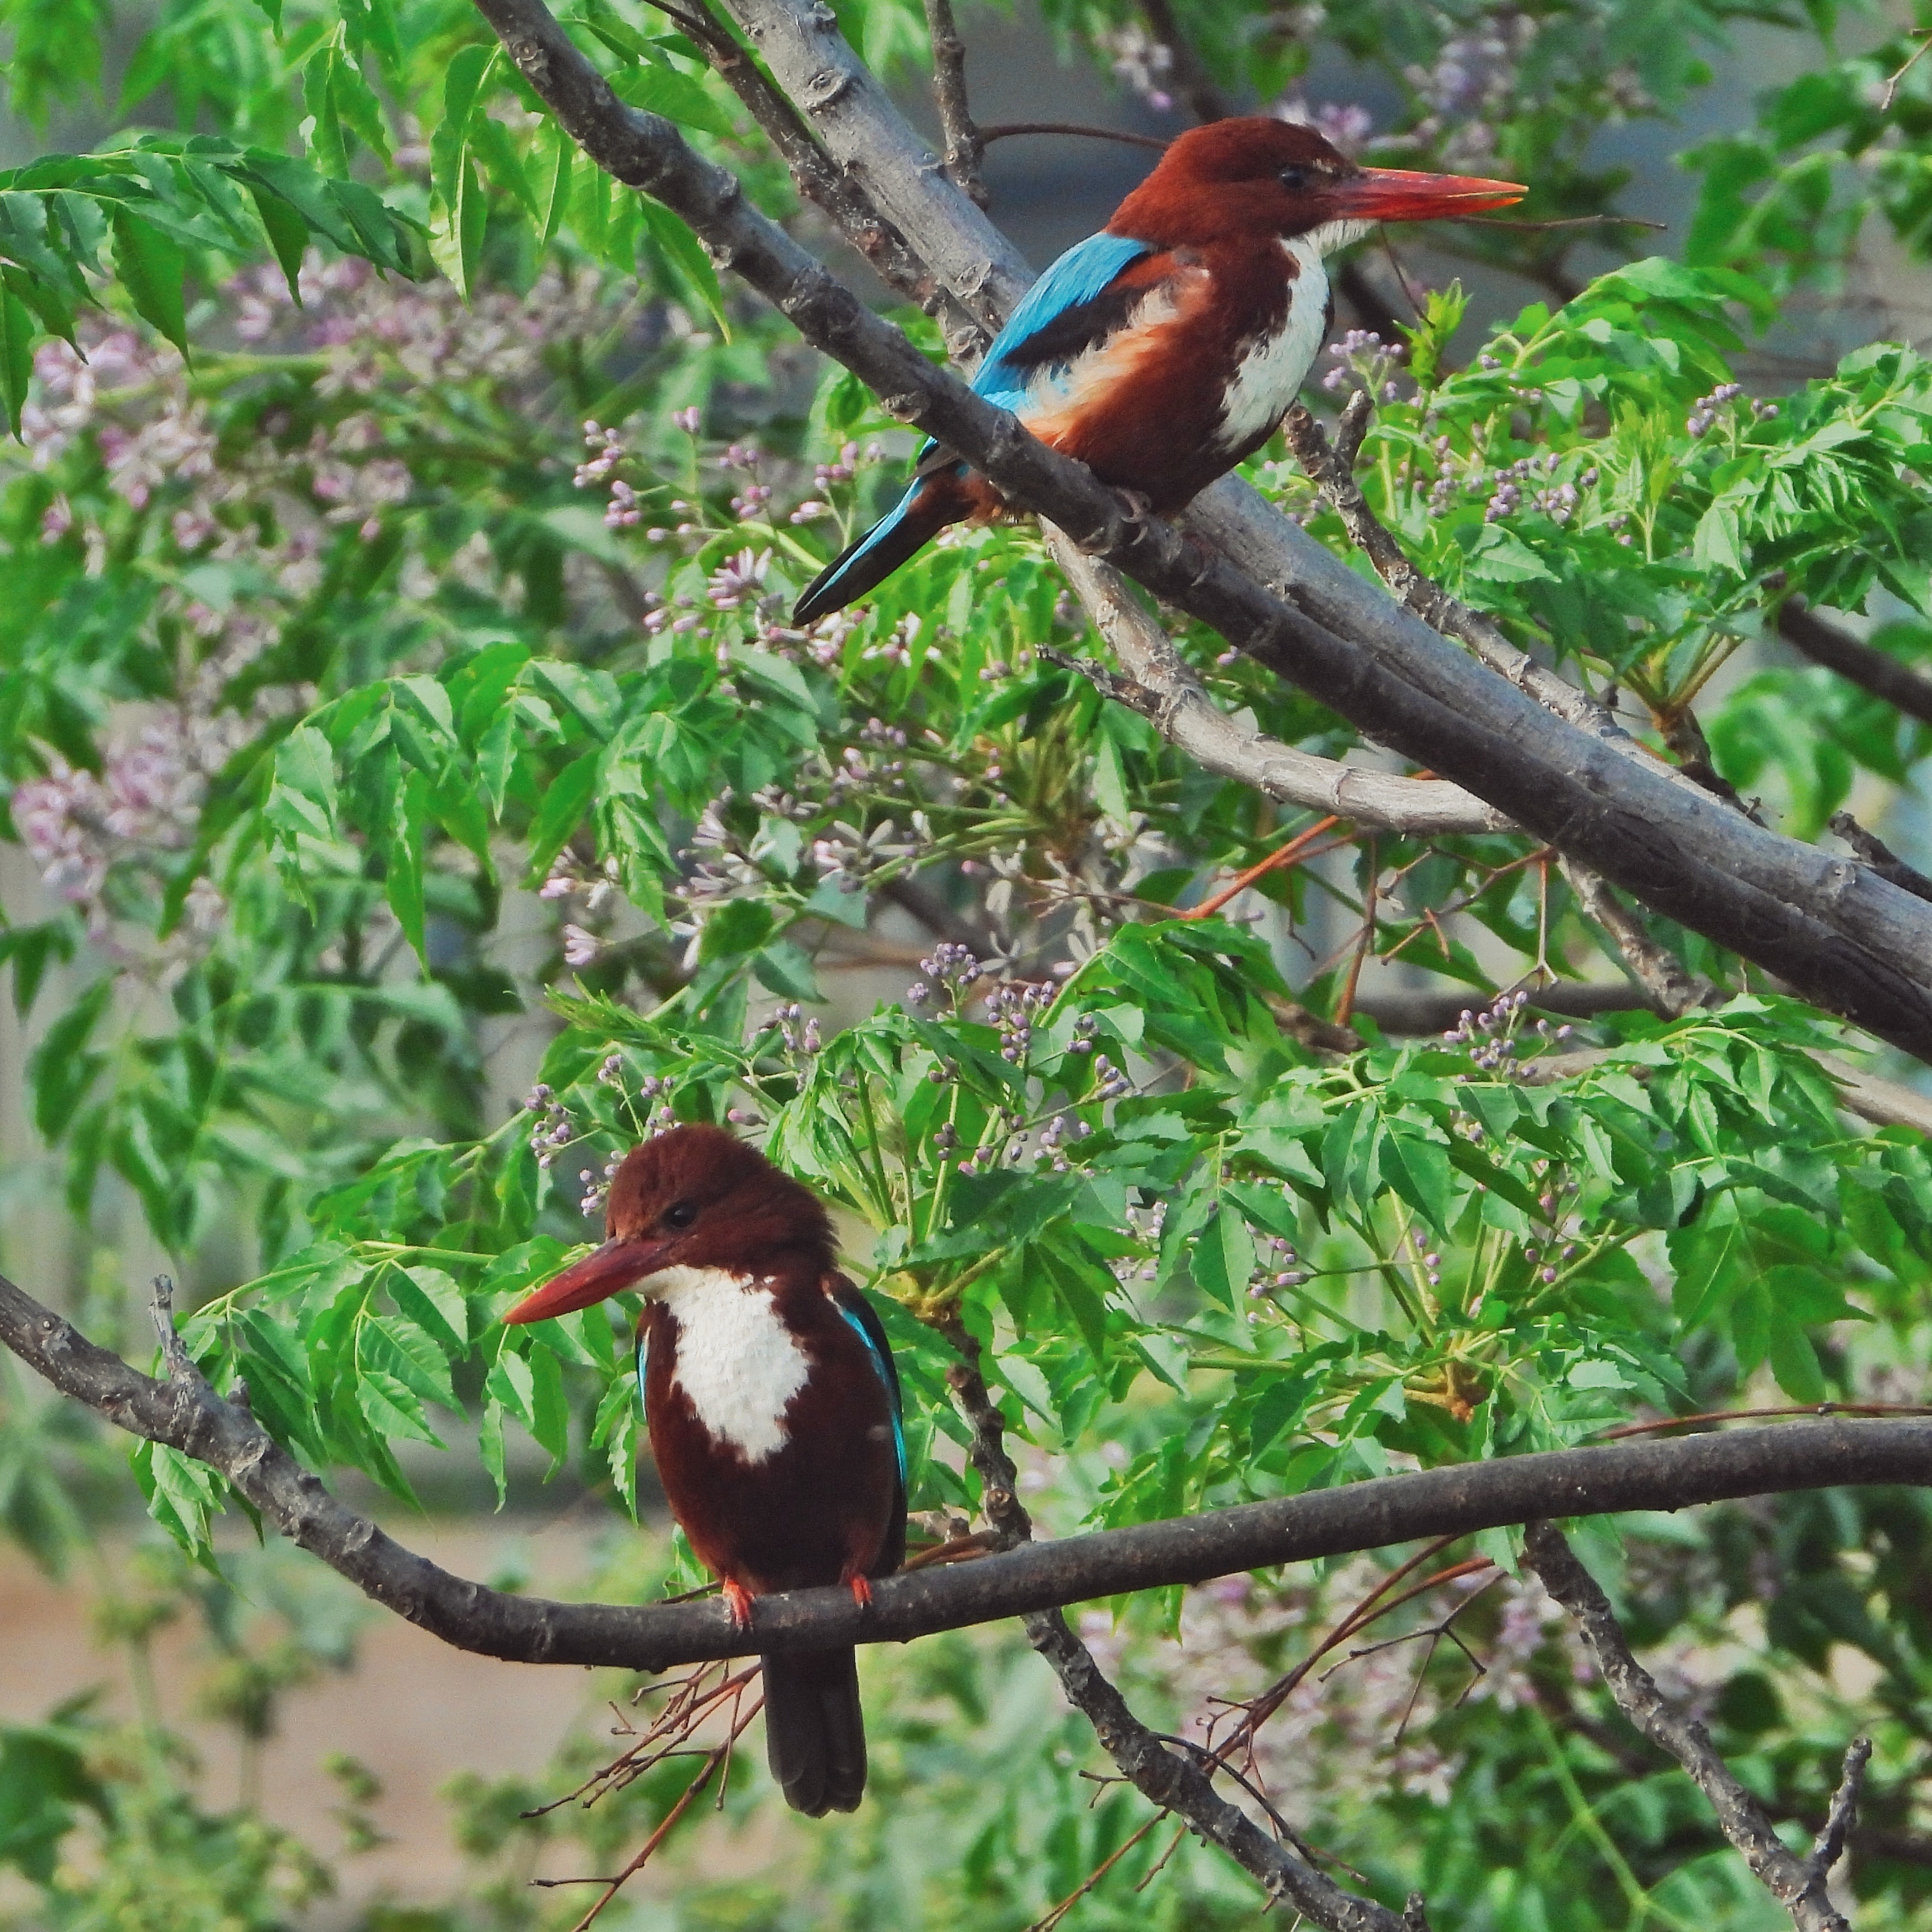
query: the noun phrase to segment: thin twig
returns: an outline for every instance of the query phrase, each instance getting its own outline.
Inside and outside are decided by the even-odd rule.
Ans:
[[[982,209],[988,205],[988,194],[980,174],[985,143],[971,117],[965,79],[966,48],[956,23],[951,0],[925,0],[925,10],[934,59],[934,92],[946,145],[944,163],[947,176]]]
[[[1798,1932],[1850,1932],[1850,1927],[1829,1899],[1822,1853],[1828,1848],[1835,1858],[1857,1791],[1852,1753],[1847,1755],[1846,1778],[1850,1790],[1842,1807],[1837,1799],[1814,1857],[1801,1861],[1784,1845],[1758,1798],[1739,1780],[1715,1749],[1703,1724],[1671,1706],[1635,1658],[1604,1593],[1553,1524],[1540,1521],[1526,1526],[1525,1557],[1555,1600],[1576,1620],[1611,1696],[1634,1726],[1676,1759],[1710,1801],[1721,1830],[1759,1880],[1791,1916]],[[1834,1822],[1837,1842],[1827,1844]]]
[[[1910,30],[1910,36],[1918,39],[1921,44],[1888,79],[1876,103],[1880,112],[1888,112],[1895,102],[1899,86],[1912,68],[1923,58],[1932,44],[1932,29],[1918,28]]]
[[[1862,826],[1850,812],[1840,811],[1828,820],[1828,829],[1852,846],[1860,860],[1882,878],[1922,899],[1932,900],[1932,880],[1899,857],[1882,840]]]
[[[1547,231],[1609,226],[1631,226],[1658,232],[1668,232],[1668,224],[1652,219],[1604,212],[1584,216],[1548,220],[1533,220],[1480,215],[1462,218],[1470,225],[1490,226],[1524,231]]]
[[[1100,1862],[1069,1894],[1027,1928],[1025,1932],[1054,1932],[1073,1906],[1083,1897],[1093,1890],[1117,1863],[1152,1832],[1166,1814],[1156,1811],[1112,1853]]]
[[[1293,866],[1306,855],[1310,844],[1342,821],[1332,814],[1298,833],[1256,863],[1242,872],[1226,886],[1205,901],[1180,915],[1185,920],[1202,920],[1210,916],[1267,874]]]
[[[1158,137],[1089,124],[1057,122],[1022,122],[985,126],[978,130],[982,148],[997,141],[1018,136],[1048,135],[1098,139],[1163,152],[1171,143]]]

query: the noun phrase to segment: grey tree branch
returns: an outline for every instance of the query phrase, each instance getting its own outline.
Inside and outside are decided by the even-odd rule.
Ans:
[[[1690,971],[1670,950],[1656,940],[1638,917],[1616,899],[1599,875],[1566,859],[1558,862],[1584,913],[1606,931],[1654,1010],[1674,1018],[1712,1002],[1716,993],[1710,982]]]
[[[1922,899],[1932,901],[1932,880],[1899,857],[1884,842],[1862,826],[1849,811],[1840,811],[1828,821],[1828,829],[1851,845],[1857,856],[1881,878]]]
[[[971,115],[965,80],[966,48],[956,23],[951,0],[925,0],[925,8],[934,58],[934,92],[946,142],[945,166],[947,176],[977,207],[988,206],[988,196],[980,174],[985,145]]]
[[[1812,1856],[1802,1860],[1785,1847],[1760,1802],[1737,1778],[1714,1747],[1703,1724],[1672,1708],[1633,1655],[1604,1593],[1552,1522],[1539,1520],[1526,1528],[1525,1558],[1556,1600],[1576,1619],[1618,1706],[1642,1733],[1676,1760],[1710,1801],[1721,1830],[1754,1874],[1790,1915],[1798,1932],[1850,1932],[1847,1922],[1832,1904],[1826,1886],[1827,1874],[1841,1852],[1870,1746],[1859,1739],[1847,1754],[1844,1778]]]
[[[1163,736],[1209,771],[1252,786],[1280,802],[1333,813],[1358,825],[1417,836],[1512,830],[1504,814],[1456,785],[1376,772],[1298,751],[1237,722],[1220,709],[1161,627],[1132,597],[1118,571],[1081,551],[1064,533],[1049,524],[1043,526],[1048,550],[1127,674],[1124,681],[1085,659],[1073,665],[1110,696],[1148,718]]]
[[[838,1587],[760,1598],[756,1611],[756,1647],[776,1651],[907,1639],[1096,1598],[1559,1516],[1675,1509],[1744,1496],[1866,1484],[1932,1485],[1932,1420],[1858,1420],[1832,1418],[1671,1439],[1646,1438],[1397,1475],[1184,1518],[1014,1547],[973,1562],[924,1568],[881,1580],[865,1611]],[[0,1276],[0,1342],[56,1388],[134,1436],[181,1450],[220,1473],[277,1528],[377,1601],[455,1647],[510,1660],[652,1670],[742,1654],[746,1640],[718,1600],[644,1606],[558,1603],[502,1594],[440,1570],[333,1496],[242,1407],[221,1398],[196,1373],[157,1382],[89,1340],[64,1319]]]
[[[992,476],[1011,500],[1052,518],[1074,538],[1348,717],[1363,732],[1447,776],[1659,910],[1762,964],[1821,1006],[1853,1018],[1915,1053],[1932,1055],[1932,919],[1870,873],[1747,824],[1647,760],[1626,755],[1627,740],[1612,725],[1571,733],[1358,578],[1245,485],[1226,478],[1196,501],[1185,522],[1220,551],[1220,563],[1176,551],[1165,525],[1120,516],[1120,506],[994,412],[928,368],[914,380],[902,353],[833,321],[826,304],[799,301],[793,263],[761,279],[739,224],[707,225],[717,203],[712,186],[693,182],[674,132],[569,82],[550,96],[566,124],[624,178],[662,194],[822,348],[863,375],[890,408],[911,416]],[[1026,283],[1025,266],[979,210],[956,190],[840,35],[830,9],[777,0],[728,0],[777,80],[811,119],[830,154],[864,178],[867,190],[982,323],[995,325]],[[572,50],[536,0],[478,0],[514,52],[524,46],[561,82]]]
[[[1030,1612],[1022,1622],[1028,1642],[1054,1670],[1070,1704],[1085,1717],[1120,1772],[1154,1804],[1184,1820],[1203,1840],[1219,1845],[1264,1886],[1271,1904],[1286,1898],[1300,1914],[1330,1932],[1405,1932],[1405,1921],[1378,1904],[1345,1892],[1214,1789],[1209,1765],[1191,1762],[1142,1723],[1070,1626],[1060,1606]],[[980,1344],[957,1322],[944,1330],[962,1358],[947,1377],[972,1433],[968,1456],[981,1479],[985,1511],[1004,1550],[1031,1545],[1033,1525],[1018,1493],[1017,1470],[1004,1445],[1004,1420],[980,1369]]]
[[[1778,634],[1804,656],[1880,698],[1910,716],[1932,724],[1932,681],[1815,614],[1800,597],[1791,596],[1779,604],[1775,620]]]
[[[1322,425],[1303,404],[1294,404],[1282,424],[1285,439],[1306,474],[1340,518],[1351,542],[1364,554],[1394,595],[1433,630],[1464,643],[1478,661],[1556,716],[1585,730],[1624,736],[1610,713],[1582,692],[1537,663],[1512,644],[1493,620],[1462,603],[1414,566],[1396,538],[1372,511],[1353,473],[1362,442],[1375,416],[1373,399],[1365,389],[1352,395],[1338,418],[1333,446]]]
[[[824,152],[788,98],[766,76],[729,32],[711,16],[704,0],[683,0],[671,11],[713,69],[737,96],[788,167],[800,195],[818,207],[887,284],[932,314],[950,302],[950,296],[896,229],[885,220]]]

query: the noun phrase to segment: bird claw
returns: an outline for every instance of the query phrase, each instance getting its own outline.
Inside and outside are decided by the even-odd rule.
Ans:
[[[846,1580],[855,1604],[862,1610],[870,1608],[872,1600],[872,1593],[869,1579],[860,1573]]]
[[[752,1622],[754,1598],[752,1593],[732,1578],[726,1577],[722,1582],[722,1593],[735,1628],[748,1629]]]
[[[1146,493],[1115,486],[1112,492],[1129,520],[1137,523],[1147,521],[1152,515],[1152,500]]]

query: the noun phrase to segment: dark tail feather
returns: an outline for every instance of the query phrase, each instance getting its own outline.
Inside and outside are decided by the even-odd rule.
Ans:
[[[770,1772],[792,1809],[815,1817],[829,1810],[852,1811],[860,1802],[866,1780],[867,1760],[854,1650],[846,1649],[761,1657],[768,1760]]]
[[[971,513],[971,502],[956,500],[956,492],[936,487],[936,478],[918,478],[896,507],[846,549],[818,575],[798,598],[793,613],[794,624],[803,626],[842,609],[867,594],[912,556],[941,529]]]

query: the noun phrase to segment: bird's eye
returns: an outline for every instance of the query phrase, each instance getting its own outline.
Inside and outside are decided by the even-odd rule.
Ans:
[[[1297,164],[1284,167],[1280,172],[1279,178],[1282,186],[1292,193],[1302,193],[1310,187],[1311,178],[1310,170],[1306,166]]]
[[[695,1205],[688,1202],[678,1202],[666,1209],[662,1217],[664,1224],[674,1229],[682,1230],[691,1226],[697,1217],[698,1210]]]

